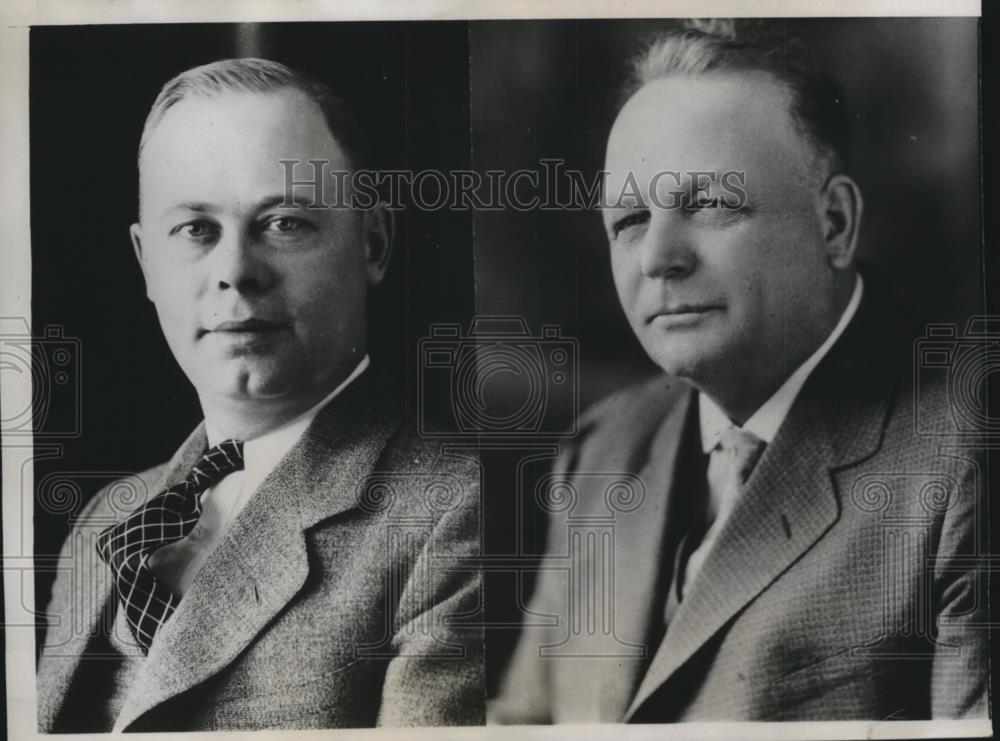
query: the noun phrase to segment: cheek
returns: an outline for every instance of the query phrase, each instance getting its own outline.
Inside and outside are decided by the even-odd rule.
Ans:
[[[822,252],[821,233],[818,223],[813,215],[796,213],[774,218],[769,224],[756,235],[757,240],[767,245],[768,249],[766,256],[772,269],[786,271],[793,271],[810,265],[817,255],[817,249]]]
[[[736,296],[754,293],[758,284],[769,279],[773,274],[787,268],[788,263],[787,244],[795,241],[795,237],[779,225],[748,224],[728,231],[718,237],[713,249],[702,249],[700,253],[705,266]]]
[[[314,329],[323,331],[331,324],[338,326],[358,312],[364,312],[366,277],[363,261],[329,255],[321,259],[308,261],[287,272],[282,291],[288,302],[294,305],[297,314],[317,325]]]
[[[613,280],[621,303],[628,313],[636,302],[641,282],[641,278],[638,268],[631,254],[623,249],[613,247],[611,253],[611,264]]]
[[[192,286],[194,277],[190,270],[186,271],[180,269],[166,261],[154,259],[144,264],[144,271],[148,296],[156,305],[159,311],[164,311],[174,314],[182,313],[186,309],[193,309],[191,298],[193,291]]]
[[[141,265],[148,293],[164,302],[171,303],[190,302],[192,297],[198,294],[205,279],[205,265],[195,252],[181,249],[165,240],[157,239],[145,242]]]

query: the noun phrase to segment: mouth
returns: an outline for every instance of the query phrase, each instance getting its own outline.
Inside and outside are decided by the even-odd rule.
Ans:
[[[220,323],[209,329],[203,329],[199,331],[199,336],[206,334],[215,334],[232,337],[253,336],[264,335],[286,329],[288,325],[283,323],[274,322],[257,318],[249,318],[250,319],[228,321]]]
[[[647,324],[656,321],[667,323],[677,323],[699,319],[703,316],[714,311],[720,311],[723,307],[716,305],[679,304],[675,306],[661,309],[649,314],[647,318]]]

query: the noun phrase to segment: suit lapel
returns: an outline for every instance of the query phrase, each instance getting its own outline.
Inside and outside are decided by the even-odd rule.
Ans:
[[[361,379],[322,410],[294,447],[263,482],[191,584],[173,615],[161,628],[117,719],[114,731],[122,731],[153,707],[199,684],[228,666],[300,590],[308,574],[306,530],[317,522],[356,507],[360,486],[368,477],[392,432],[400,425],[395,416],[374,412],[365,402],[366,379]]]
[[[816,467],[815,460],[801,451],[804,438],[799,424],[789,424],[769,446],[748,483],[748,487],[726,522],[690,591],[682,602],[629,710],[629,716],[662,684],[740,610],[821,537],[838,518],[839,508],[826,467]]]
[[[642,655],[622,656],[611,666],[612,675],[602,680],[598,696],[602,698],[601,721],[618,722],[627,708],[655,647],[648,644],[650,634],[655,633],[653,621],[659,619],[662,611],[657,609],[658,590],[651,586],[661,581],[667,530],[671,512],[675,510],[678,496],[674,483],[679,450],[685,437],[685,426],[690,420],[693,392],[686,387],[667,415],[649,443],[649,454],[638,475],[646,487],[646,503],[630,516],[618,516],[615,522],[614,572],[617,585],[612,613],[614,623],[613,640],[643,646]],[[638,543],[644,544],[641,549],[634,546]]]
[[[877,310],[869,300],[859,311],[846,333],[806,383],[786,419],[747,482],[747,488],[724,525],[699,574],[677,612],[626,714],[626,720],[712,637],[818,541],[839,519],[840,505],[834,474],[872,454],[880,445],[896,376],[878,345]]]
[[[59,610],[60,614],[79,615],[80,622],[71,627],[68,641],[63,645],[44,650],[39,666],[38,686],[47,690],[39,693],[39,723],[41,728],[52,728],[82,661],[86,659],[99,630],[102,616],[106,619],[103,629],[105,636],[112,629],[117,602],[111,571],[91,547],[90,537],[92,532],[83,532],[85,542],[81,548],[73,547],[74,562],[70,566],[72,574],[81,574],[70,586],[70,598],[73,602],[69,609]],[[181,481],[203,452],[205,445],[204,425],[199,425],[189,436],[157,477],[149,481],[149,499],[168,487]],[[111,493],[107,490],[96,495],[93,510],[82,513],[81,520],[86,521],[93,516],[94,521],[87,524],[99,529],[110,526],[131,513],[119,510],[107,503]],[[82,559],[83,569],[79,568],[78,558]]]

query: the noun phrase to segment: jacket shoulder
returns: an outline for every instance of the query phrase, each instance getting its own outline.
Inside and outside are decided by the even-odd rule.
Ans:
[[[461,476],[468,476],[477,470],[478,453],[475,445],[451,445],[422,438],[412,429],[412,425],[404,423],[387,442],[380,456],[376,470],[409,470],[428,474],[439,473]]]
[[[608,395],[588,408],[581,416],[578,435],[569,442],[570,453],[574,459],[584,457],[594,460],[606,459],[627,460],[634,458],[659,430],[664,421],[692,391],[692,387],[678,379],[662,373],[651,378],[625,387]]]
[[[79,528],[99,523],[116,522],[134,511],[158,493],[158,489],[168,466],[167,462],[131,475],[118,478],[100,489],[84,506],[75,517],[74,528]]]
[[[366,491],[375,495],[380,490],[393,493],[393,513],[397,516],[429,516],[436,521],[445,520],[452,523],[458,520],[463,522],[463,529],[479,519],[481,504],[481,468],[477,448],[473,445],[453,446],[421,438],[410,425],[404,424],[395,432],[382,449],[365,485]]]

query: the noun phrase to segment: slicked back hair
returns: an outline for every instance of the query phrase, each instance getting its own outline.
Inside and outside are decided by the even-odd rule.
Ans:
[[[138,152],[139,159],[149,138],[168,110],[177,103],[189,97],[213,97],[229,92],[268,93],[291,89],[301,91],[320,108],[332,136],[346,156],[352,169],[368,167],[369,149],[362,128],[350,107],[323,82],[279,62],[256,58],[236,58],[221,60],[186,70],[170,80],[164,85],[153,104],[144,124]]]
[[[803,57],[801,45],[782,36],[777,43],[768,44],[760,39],[738,40],[733,21],[714,20],[689,22],[686,27],[657,36],[630,62],[630,74],[623,90],[622,105],[647,83],[672,76],[734,72],[762,72],[768,74],[783,92],[793,124],[812,150],[825,176],[848,172],[850,165],[850,124],[845,97],[838,83],[831,77],[814,70]]]

